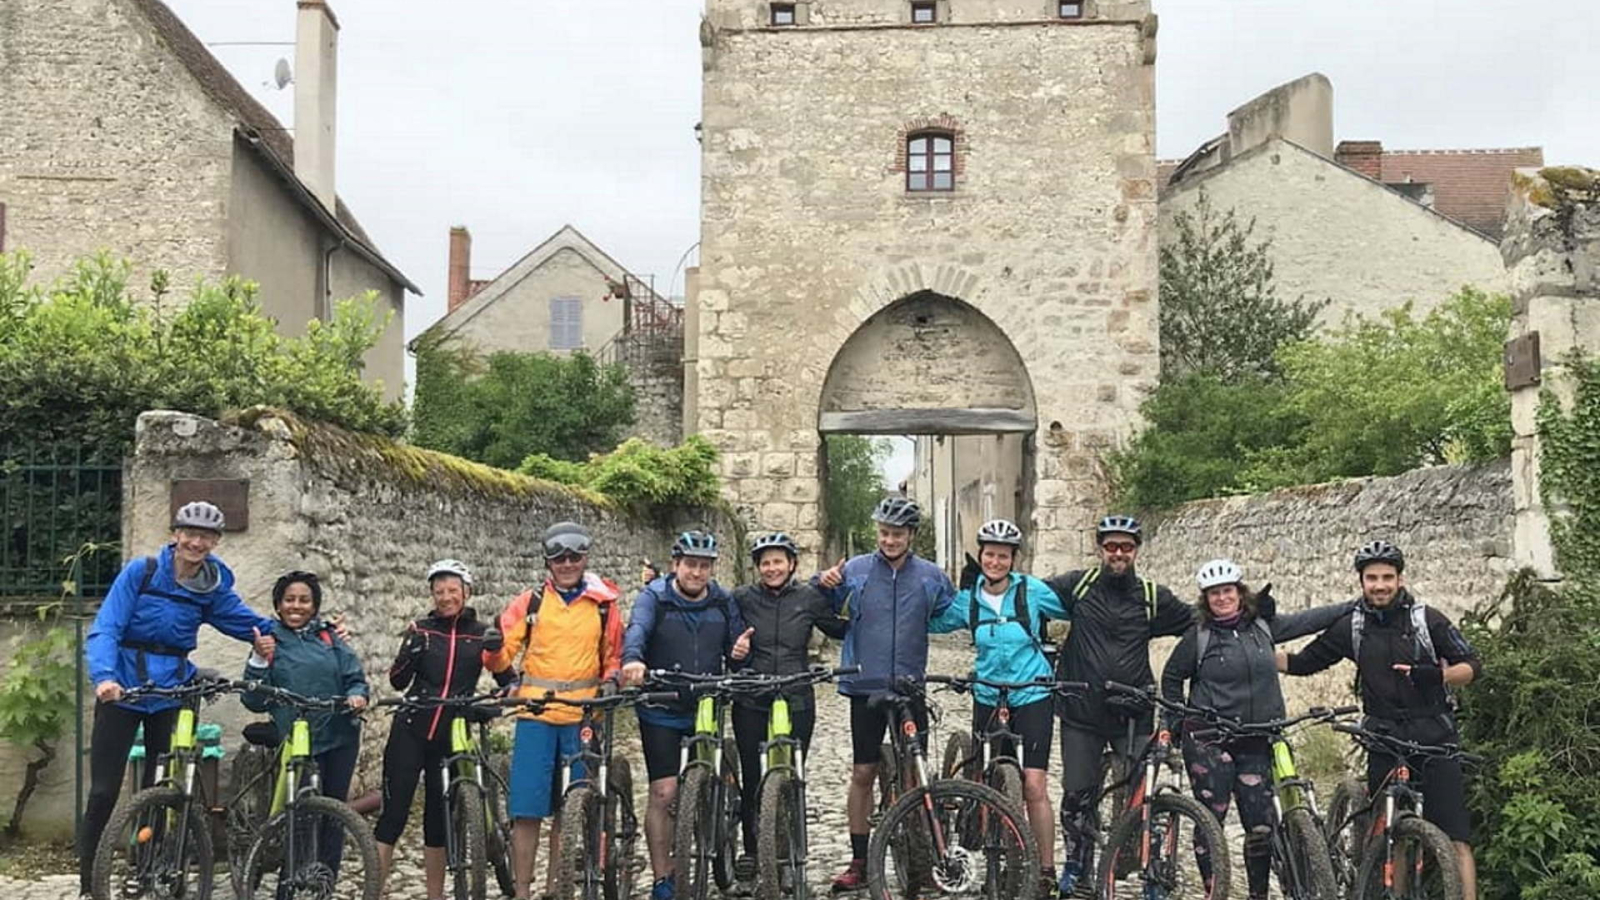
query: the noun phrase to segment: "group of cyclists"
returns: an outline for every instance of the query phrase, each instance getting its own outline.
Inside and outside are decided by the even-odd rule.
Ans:
[[[1195,603],[1137,574],[1143,528],[1132,517],[1111,515],[1098,522],[1096,564],[1043,580],[1016,570],[1025,535],[1009,520],[985,522],[959,584],[911,549],[923,513],[912,499],[890,495],[875,508],[877,547],[805,579],[798,576],[800,549],[785,533],[761,535],[749,547],[757,580],[730,592],[713,577],[722,549],[713,534],[691,530],[676,537],[669,570],[649,578],[624,618],[618,584],[588,570],[593,538],[581,524],[557,522],[541,537],[547,576],[490,619],[474,611],[472,573],[459,560],[440,560],[425,573],[433,608],[406,628],[388,678],[394,690],[419,698],[473,696],[486,672],[511,696],[584,699],[650,684],[651,672],[796,674],[808,671],[813,631],[842,641],[838,691],[849,701],[852,759],[846,808],[851,859],[831,884],[836,894],[864,889],[881,749],[891,714],[874,697],[926,676],[930,633],[969,632],[979,682],[1081,682],[1087,689],[1018,688],[1005,699],[1023,770],[1023,810],[1040,852],[1039,895],[1080,896],[1090,880],[1105,751],[1139,758],[1160,713],[1179,742],[1194,796],[1221,820],[1235,804],[1246,833],[1244,851],[1250,899],[1269,896],[1268,838],[1274,815],[1270,749],[1259,737],[1221,738],[1149,703],[1128,704],[1106,684],[1154,685],[1148,646],[1158,636],[1180,637],[1160,679],[1160,697],[1249,724],[1285,717],[1279,674],[1311,675],[1347,658],[1355,662],[1365,727],[1426,745],[1458,743],[1450,691],[1470,682],[1481,666],[1473,649],[1446,616],[1408,593],[1401,549],[1378,539],[1354,554],[1359,598],[1280,615],[1268,587],[1253,591],[1234,562],[1217,558],[1199,568]],[[201,623],[251,645],[244,678],[317,697],[342,697],[353,712],[368,706],[370,689],[342,624],[322,619],[323,589],[314,573],[288,572],[272,586],[273,619],[242,603],[231,572],[215,554],[225,522],[217,506],[195,501],[177,511],[171,540],[157,555],[131,561],[116,579],[90,630],[85,650],[97,700],[90,750],[91,787],[77,842],[85,894],[95,851],[116,802],[135,732],[142,724],[146,746],[163,747],[174,723],[175,704],[155,697],[122,698],[128,687],[181,685],[196,676],[189,659]],[[390,729],[382,766],[382,809],[374,829],[381,875],[386,878],[420,778],[424,784],[423,859],[429,900],[444,898],[446,825],[439,763],[450,751],[451,708],[402,707]],[[518,711],[509,772],[516,898],[530,897],[544,821],[558,815],[563,769],[579,754],[583,713],[575,706],[528,704]],[[644,826],[653,878],[650,900],[675,900],[674,818],[681,745],[694,732],[694,700],[636,707],[649,786]],[[1464,897],[1476,896],[1461,763],[1440,757],[1408,760],[1424,786],[1426,816],[1454,841]],[[746,880],[756,870],[756,796],[768,723],[767,701],[740,697],[731,712],[742,777],[743,850],[735,870]],[[313,749],[327,796],[345,799],[356,764],[359,718],[325,711],[312,722]],[[816,723],[814,692],[808,685],[786,695],[795,738],[808,748]],[[996,689],[974,683],[972,713],[977,733],[996,715]],[[1060,816],[1047,791],[1052,742],[1060,729]],[[1370,754],[1367,787],[1375,795],[1397,760]],[[246,695],[246,704],[287,726],[293,714]],[[1059,648],[1051,647],[1045,624],[1052,619],[1071,623]],[[1278,643],[1321,632],[1299,653],[1284,653]],[[551,828],[548,860],[555,869],[557,829]],[[927,710],[920,703],[913,712],[925,736]]]

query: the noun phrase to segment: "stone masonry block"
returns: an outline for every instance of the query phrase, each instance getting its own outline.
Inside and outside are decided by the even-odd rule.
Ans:
[[[727,473],[734,478],[746,478],[758,475],[759,454],[752,452],[728,453],[725,464]]]
[[[761,465],[763,474],[769,477],[786,477],[794,474],[795,464],[795,454],[783,452],[770,452],[762,455]]]
[[[798,526],[799,506],[793,503],[777,502],[769,502],[760,507],[760,522],[762,527],[773,530],[794,531]]]

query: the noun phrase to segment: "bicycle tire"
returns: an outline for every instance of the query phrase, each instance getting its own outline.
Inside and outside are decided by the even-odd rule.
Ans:
[[[1107,836],[1126,809],[1132,785],[1126,782],[1114,790],[1110,790],[1111,786],[1123,781],[1129,777],[1131,761],[1124,755],[1113,750],[1107,750],[1102,753],[1100,788],[1097,802],[1092,810],[1094,818],[1092,824],[1095,834],[1091,837],[1098,839]],[[1095,855],[1098,845],[1092,840],[1088,845],[1084,865],[1085,876],[1095,872]],[[1132,872],[1136,861],[1124,860],[1117,877],[1124,878]]]
[[[946,745],[941,772],[944,778],[959,778],[976,781],[977,773],[973,740],[970,734],[963,732],[951,733]]]
[[[1282,825],[1285,838],[1285,850],[1297,857],[1293,870],[1301,883],[1294,885],[1284,883],[1285,879],[1279,879],[1286,900],[1339,900],[1340,894],[1324,832],[1309,809],[1300,808],[1286,811]]]
[[[737,883],[735,865],[738,855],[738,842],[742,833],[741,798],[737,744],[730,738],[725,738],[723,744],[721,783],[723,807],[717,814],[721,816],[722,842],[715,850],[713,858],[713,873],[715,882],[719,889],[727,891]]]
[[[242,859],[262,827],[270,817],[276,758],[270,749],[247,743],[234,757],[230,766],[229,787],[233,798],[229,805],[229,856]],[[231,843],[237,839],[242,845],[235,849]]]
[[[608,845],[603,883],[605,900],[627,900],[631,897],[638,867],[635,855],[639,830],[633,800],[633,782],[631,765],[625,757],[615,757],[611,760],[609,775],[610,789],[605,823]]]
[[[1173,864],[1161,877],[1160,887],[1165,888],[1165,896],[1214,900],[1227,900],[1231,890],[1231,856],[1222,827],[1212,813],[1192,798],[1176,793],[1163,793],[1147,799],[1152,823],[1163,830],[1163,859],[1173,859]],[[1124,812],[1115,822],[1103,851],[1097,882],[1099,897],[1117,897],[1118,870],[1126,860],[1133,860],[1132,874],[1148,886],[1148,872],[1140,869],[1143,814],[1139,807]],[[1180,868],[1184,860],[1193,864],[1196,842],[1204,844],[1212,864],[1212,879],[1208,890],[1196,867],[1191,867],[1192,875],[1186,876]],[[1184,838],[1181,827],[1173,827],[1180,818],[1188,821],[1191,832],[1189,839]]]
[[[868,896],[874,900],[900,900],[917,895],[924,886],[935,886],[943,896],[971,896],[976,892],[992,900],[1010,900],[1025,894],[1005,891],[1014,881],[1024,885],[1035,884],[1040,870],[1038,847],[1026,820],[1014,811],[1001,793],[985,785],[961,780],[943,780],[905,792],[897,799],[869,840],[867,863]],[[889,869],[891,836],[903,830],[911,834],[928,834],[925,816],[932,809],[944,836],[943,845],[951,851],[946,859],[935,858],[932,844],[928,844],[928,870],[901,872],[892,880]],[[1007,856],[1000,879],[993,878],[993,864],[983,865],[981,878],[963,829],[974,824],[1003,843],[996,848],[990,840],[983,841],[985,853],[1000,852]]]
[[[1420,893],[1409,889],[1404,897],[1431,900],[1462,900],[1463,894],[1454,844],[1439,828],[1421,817],[1409,812],[1400,814],[1389,828],[1397,843],[1415,845],[1423,854],[1424,882]],[[1362,863],[1356,882],[1361,900],[1385,900],[1393,895],[1384,887],[1385,850],[1383,833],[1377,833],[1369,837],[1362,855]]]
[[[361,863],[361,900],[378,900],[381,886],[379,875],[378,850],[368,822],[343,802],[324,796],[308,796],[297,801],[294,812],[297,819],[316,817],[336,821],[353,842]],[[267,869],[281,864],[281,849],[290,814],[285,810],[268,821],[246,855],[242,874],[237,887],[244,892],[238,895],[238,900],[271,900],[279,895],[279,882],[266,879]],[[341,866],[328,887],[330,891],[346,881],[350,858],[348,848],[341,848]],[[271,853],[276,838],[279,855]],[[338,896],[347,896],[343,891]]]
[[[688,900],[705,900],[711,878],[712,834],[711,785],[711,772],[706,766],[694,765],[686,772],[678,787],[673,851],[676,864],[677,892]]]
[[[454,900],[485,900],[487,885],[486,837],[483,798],[477,785],[468,781],[459,781],[451,786],[447,812],[447,827],[453,830],[458,859],[450,881]]]
[[[1014,808],[1015,813],[1022,821],[1027,822],[1027,809],[1024,793],[1023,773],[1021,767],[1008,758],[995,762],[991,777],[991,784]],[[1008,872],[1005,885],[1006,897],[1023,897],[1024,889],[1037,877],[1032,874],[1020,879],[1011,877],[1012,873]]]
[[[189,879],[185,877],[174,892],[163,894],[144,893],[139,896],[208,898],[211,894],[214,876],[214,860],[208,825],[200,811],[177,787],[156,786],[140,791],[115,810],[97,844],[95,857],[91,870],[91,888],[95,900],[113,900],[112,875],[119,854],[125,849],[121,835],[136,823],[148,822],[162,811],[178,814],[186,819],[184,834],[189,838],[181,843],[178,852],[183,871],[188,872],[191,846],[194,866],[194,894],[187,889]],[[122,890],[115,892],[116,900],[128,900],[125,881]],[[135,836],[145,828],[155,826],[137,825],[134,831]]]
[[[588,889],[590,871],[599,868],[598,849],[593,846],[599,830],[595,817],[597,810],[595,791],[592,787],[582,786],[568,791],[561,801],[560,830],[560,857],[553,895],[556,900],[569,900],[581,896],[585,900],[597,900]]]
[[[1370,814],[1366,809],[1369,803],[1365,783],[1357,778],[1347,776],[1341,779],[1333,790],[1324,824],[1326,842],[1335,876],[1344,895],[1354,897],[1364,844],[1367,838]]]
[[[509,785],[500,769],[499,761],[484,766],[486,807],[486,855],[497,884],[506,898],[515,895],[514,865],[514,830],[507,807]]]
[[[880,748],[880,759],[878,769],[879,794],[874,826],[871,830],[875,834],[887,813],[907,787],[908,775],[900,771],[899,763],[890,744],[882,744]],[[913,840],[912,834],[901,834],[895,838],[890,848],[895,864],[908,870],[925,871],[928,865],[925,840]]]
[[[759,900],[778,900],[791,889],[798,900],[805,896],[805,868],[806,850],[800,838],[800,823],[795,820],[794,783],[791,773],[782,769],[769,772],[762,782],[759,793],[757,827],[757,857],[758,867],[755,897]]]

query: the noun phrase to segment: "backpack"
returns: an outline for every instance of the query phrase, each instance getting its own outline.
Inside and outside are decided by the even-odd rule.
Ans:
[[[1076,603],[1084,597],[1098,578],[1102,569],[1097,565],[1085,572],[1075,586],[1072,593],[1072,602]],[[1156,615],[1157,605],[1157,586],[1155,582],[1140,576],[1139,580],[1143,589],[1146,609],[1147,621],[1153,621]]]
[[[1414,598],[1409,613],[1409,628],[1413,641],[1424,657],[1432,665],[1438,665],[1439,659],[1426,621],[1426,606]],[[1359,667],[1360,651],[1363,635],[1365,616],[1358,604],[1351,617],[1352,656]]]
[[[1018,583],[1015,600],[1015,616],[1009,618],[997,612],[997,619],[986,624],[1002,625],[1014,622],[1020,623],[1036,647],[1043,647],[1045,641],[1043,631],[1045,622],[1041,619],[1037,624],[1031,617],[1027,601],[1027,578],[1023,577]],[[969,610],[968,627],[975,643],[975,635],[980,623],[980,602],[979,593],[982,589],[981,585],[975,584],[972,588],[972,596]]]
[[[1197,634],[1196,663],[1196,672],[1203,661],[1211,639],[1211,628],[1202,622],[1198,627]],[[1271,647],[1274,643],[1271,626],[1259,617],[1253,620],[1254,626],[1261,630],[1266,637]]]

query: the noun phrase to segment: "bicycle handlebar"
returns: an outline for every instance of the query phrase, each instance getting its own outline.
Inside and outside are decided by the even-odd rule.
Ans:
[[[378,707],[403,707],[416,709],[447,708],[455,708],[499,705],[505,698],[503,692],[496,691],[478,695],[456,697],[415,697],[401,696],[381,699],[371,705]]]
[[[508,707],[523,706],[538,709],[548,704],[553,704],[583,709],[595,709],[616,708],[633,705],[664,705],[678,702],[681,698],[677,692],[645,692],[638,688],[625,688],[613,694],[583,698],[565,698],[556,696],[554,692],[548,692],[541,696],[504,698],[499,704]]]
[[[697,691],[728,695],[759,696],[779,693],[786,689],[806,684],[814,684],[844,676],[857,674],[862,670],[859,665],[830,669],[816,666],[801,672],[781,676],[749,672],[737,672],[714,674],[700,674],[660,669],[648,671],[647,681],[671,683],[676,682]]]
[[[236,682],[237,689],[245,693],[254,693],[264,695],[275,701],[302,709],[326,709],[331,710],[348,709],[348,697],[313,697],[300,694],[284,688],[270,685],[257,681]]]
[[[1351,723],[1337,723],[1332,726],[1334,730],[1351,735],[1357,742],[1370,751],[1376,749],[1400,756],[1420,756],[1444,759],[1455,759],[1477,765],[1484,762],[1484,757],[1463,751],[1458,744],[1425,745],[1379,732]]]
[[[163,687],[150,684],[123,689],[119,703],[149,697],[160,697],[172,699],[205,698],[241,690],[241,684],[227,679],[217,678],[213,679],[197,678],[184,684],[168,687]]]
[[[1042,676],[1031,681],[1017,682],[1008,682],[982,678],[973,674],[965,676],[926,675],[923,682],[945,685],[958,692],[968,690],[975,685],[985,686],[998,690],[1007,691],[1031,688],[1046,688],[1060,694],[1087,692],[1090,687],[1087,682],[1077,681],[1061,681],[1049,676]]]

